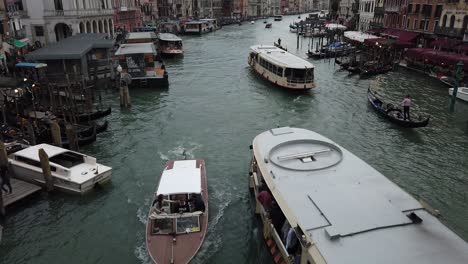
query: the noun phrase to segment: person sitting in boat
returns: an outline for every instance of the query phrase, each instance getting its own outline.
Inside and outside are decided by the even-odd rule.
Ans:
[[[257,195],[257,199],[267,212],[269,212],[270,211],[273,199],[271,194],[268,188],[264,187],[264,185],[262,185],[259,189],[260,192]]]
[[[206,208],[205,209],[205,204],[203,200],[203,198],[201,194],[193,194],[194,205],[194,209],[195,211],[199,211],[204,212]]]
[[[156,200],[153,201],[152,206],[152,211],[153,211],[159,214],[160,213],[165,211],[165,209],[163,208],[166,203],[177,203],[179,202],[175,201],[164,199],[164,195],[163,194],[159,194]]]

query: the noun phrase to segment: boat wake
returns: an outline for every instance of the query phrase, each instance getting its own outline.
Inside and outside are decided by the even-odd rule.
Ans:
[[[142,224],[146,225],[147,224],[147,220],[148,214],[147,216],[148,208],[150,208],[146,206],[142,208],[138,208],[137,213],[136,215],[138,219]],[[145,205],[148,204],[148,199],[145,199]]]
[[[144,238],[138,238],[139,241],[142,240],[139,244],[134,250],[135,257],[143,264],[150,264],[152,263],[149,256],[147,252],[145,243]]]
[[[159,155],[162,160],[169,161],[167,160],[181,159],[185,158],[188,159],[192,159],[196,158],[194,152],[198,149],[202,147],[202,145],[195,142],[179,142],[181,141],[177,142],[177,146],[170,150],[166,153],[158,152]]]

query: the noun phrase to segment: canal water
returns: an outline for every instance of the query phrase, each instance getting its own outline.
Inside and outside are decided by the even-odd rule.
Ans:
[[[255,24],[233,25],[203,36],[184,37],[185,57],[166,61],[170,76],[170,87],[165,90],[134,89],[130,91],[133,107],[129,110],[119,110],[117,91],[106,91],[102,93],[104,103],[113,106],[109,130],[101,135],[94,145],[81,149],[85,153],[96,156],[98,161],[113,167],[113,183],[82,197],[57,193],[40,195],[11,210],[5,222],[4,240],[0,246],[0,263],[149,263],[144,240],[146,217],[152,194],[166,160],[181,158],[185,149],[187,156],[206,160],[209,190],[209,228],[205,242],[195,261],[197,263],[271,263],[268,252],[259,237],[261,231],[254,220],[248,189],[249,144],[256,135],[272,127],[291,126],[307,128],[323,134],[362,158],[414,196],[422,198],[443,213],[442,221],[468,240],[468,123],[468,104],[458,101],[454,112],[447,111],[449,102],[446,87],[422,75],[401,70],[367,80],[339,71],[332,61],[314,61],[317,88],[307,93],[294,93],[276,88],[258,78],[247,66],[248,47],[255,44],[271,44],[279,38],[290,51],[304,58],[309,39],[300,40],[300,48],[296,50],[296,35],[288,32],[288,26],[296,17],[290,16],[279,22],[273,22],[273,29],[265,29],[261,19]],[[367,104],[366,93],[370,82],[384,98],[397,103],[407,94],[412,95],[418,111],[431,116],[430,126],[414,130],[400,129],[377,116]]]

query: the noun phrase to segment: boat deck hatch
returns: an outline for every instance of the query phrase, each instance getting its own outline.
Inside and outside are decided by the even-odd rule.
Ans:
[[[291,128],[287,127],[283,127],[279,128],[275,128],[270,130],[271,134],[275,136],[281,135],[293,133],[293,130]]]
[[[279,144],[270,150],[269,157],[270,161],[276,165],[286,169],[304,171],[325,169],[333,166],[339,163],[342,159],[342,151],[335,145],[327,142],[315,140],[295,140]]]
[[[389,201],[376,192],[367,188],[359,186],[347,188],[337,186],[330,188],[320,188],[308,194],[311,201],[317,206],[318,210],[328,221],[329,225],[323,228],[330,239],[353,235],[373,230],[410,224],[415,223]]]

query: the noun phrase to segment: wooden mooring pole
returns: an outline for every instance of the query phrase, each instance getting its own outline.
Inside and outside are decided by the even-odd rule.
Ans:
[[[121,107],[127,108],[131,106],[130,99],[129,91],[128,86],[127,84],[123,84],[125,85],[120,85],[120,103]]]
[[[61,132],[60,127],[56,121],[53,121],[51,124],[52,141],[55,146],[62,147],[62,143]]]
[[[53,180],[52,178],[50,166],[49,162],[49,158],[46,152],[42,148],[38,150],[38,154],[40,159],[41,166],[43,173],[46,189],[49,192],[53,190],[54,188]]]
[[[0,143],[0,166],[8,166],[8,159],[6,149],[4,144],[1,140]],[[5,216],[6,213],[4,205],[3,196],[3,191],[0,186],[0,214],[1,216]]]
[[[65,127],[66,128],[66,132],[69,143],[69,149],[71,150],[78,151],[78,146],[76,137],[76,133],[72,124],[68,123],[67,123]]]

